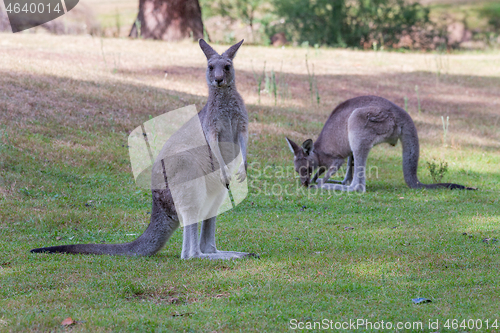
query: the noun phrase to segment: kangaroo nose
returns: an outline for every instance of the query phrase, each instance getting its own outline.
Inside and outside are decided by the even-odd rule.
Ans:
[[[217,84],[221,84],[223,82],[223,78],[221,77],[216,77],[215,80]]]

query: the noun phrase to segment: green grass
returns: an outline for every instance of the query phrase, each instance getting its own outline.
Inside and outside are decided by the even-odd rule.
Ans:
[[[249,58],[258,56],[262,49],[241,50],[237,71],[239,86],[248,104],[251,124],[249,151],[249,195],[242,204],[218,217],[217,241],[220,249],[256,252],[261,258],[235,261],[180,260],[182,230],[177,231],[162,251],[153,257],[137,258],[101,256],[29,254],[31,248],[58,244],[131,241],[147,227],[150,209],[150,194],[134,185],[126,146],[129,131],[150,118],[188,104],[202,105],[206,98],[202,53],[198,63],[187,63],[196,46],[137,41],[106,41],[105,53],[129,48],[132,55],[124,56],[118,74],[103,65],[99,41],[93,44],[83,37],[46,37],[2,35],[10,42],[2,50],[7,56],[0,61],[0,331],[145,332],[290,332],[290,321],[351,320],[362,318],[372,321],[423,322],[424,331],[455,332],[442,326],[449,319],[499,320],[499,242],[482,242],[487,238],[500,239],[500,191],[498,116],[498,68],[487,68],[492,77],[449,74],[436,87],[433,73],[419,71],[386,77],[379,75],[330,75],[324,68],[318,82],[323,104],[311,110],[305,68],[300,72],[284,68],[289,75],[295,103],[276,107],[271,97],[258,105]],[[334,104],[355,94],[376,93],[402,101],[416,83],[422,88],[422,116],[417,114],[415,97],[408,106],[422,137],[419,177],[424,183],[432,180],[424,162],[437,158],[448,162],[449,170],[442,181],[480,187],[478,191],[419,191],[406,188],[401,171],[401,147],[376,146],[370,154],[368,164],[373,169],[365,194],[314,192],[299,187],[292,168],[292,157],[283,136],[316,136]],[[147,73],[159,63],[150,59],[170,47],[187,52],[175,67],[166,67],[171,81],[163,87],[163,74]],[[443,147],[440,118],[446,108],[450,113],[449,147]],[[333,68],[326,60],[344,61],[324,50],[325,58],[314,60],[318,67]],[[286,55],[302,63],[301,49],[288,49]],[[61,327],[61,321],[69,316],[78,323],[70,328]],[[84,44],[90,60],[80,61],[77,52]],[[413,305],[411,298],[428,297],[433,303]],[[403,63],[416,54],[389,54]],[[428,320],[440,320],[439,330],[427,329]],[[146,52],[133,54],[139,44]],[[33,58],[35,50],[43,56]],[[397,93],[392,85],[400,85]],[[369,60],[373,53],[364,53]]]

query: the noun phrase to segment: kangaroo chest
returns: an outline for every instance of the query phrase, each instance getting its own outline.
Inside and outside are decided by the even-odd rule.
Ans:
[[[228,142],[237,143],[238,139],[238,132],[239,124],[238,120],[233,118],[227,117],[222,117],[216,121],[216,126],[219,138],[219,142]]]

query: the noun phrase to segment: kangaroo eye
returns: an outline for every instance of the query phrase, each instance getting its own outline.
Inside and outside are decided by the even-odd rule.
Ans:
[[[223,68],[227,71],[231,70],[230,69],[230,66],[228,65],[227,65]]]
[[[214,68],[211,64],[209,67],[210,72],[211,70],[212,72]]]

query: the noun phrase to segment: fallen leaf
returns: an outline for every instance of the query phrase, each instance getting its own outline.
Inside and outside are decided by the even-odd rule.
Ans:
[[[69,326],[75,324],[75,322],[71,319],[73,318],[69,317],[65,319],[64,319],[61,324],[63,326]]]
[[[353,227],[344,227],[344,230],[352,230],[355,228]]]
[[[429,303],[433,301],[432,300],[425,298],[420,298],[422,297],[418,298],[412,299],[412,302],[415,304]]]

